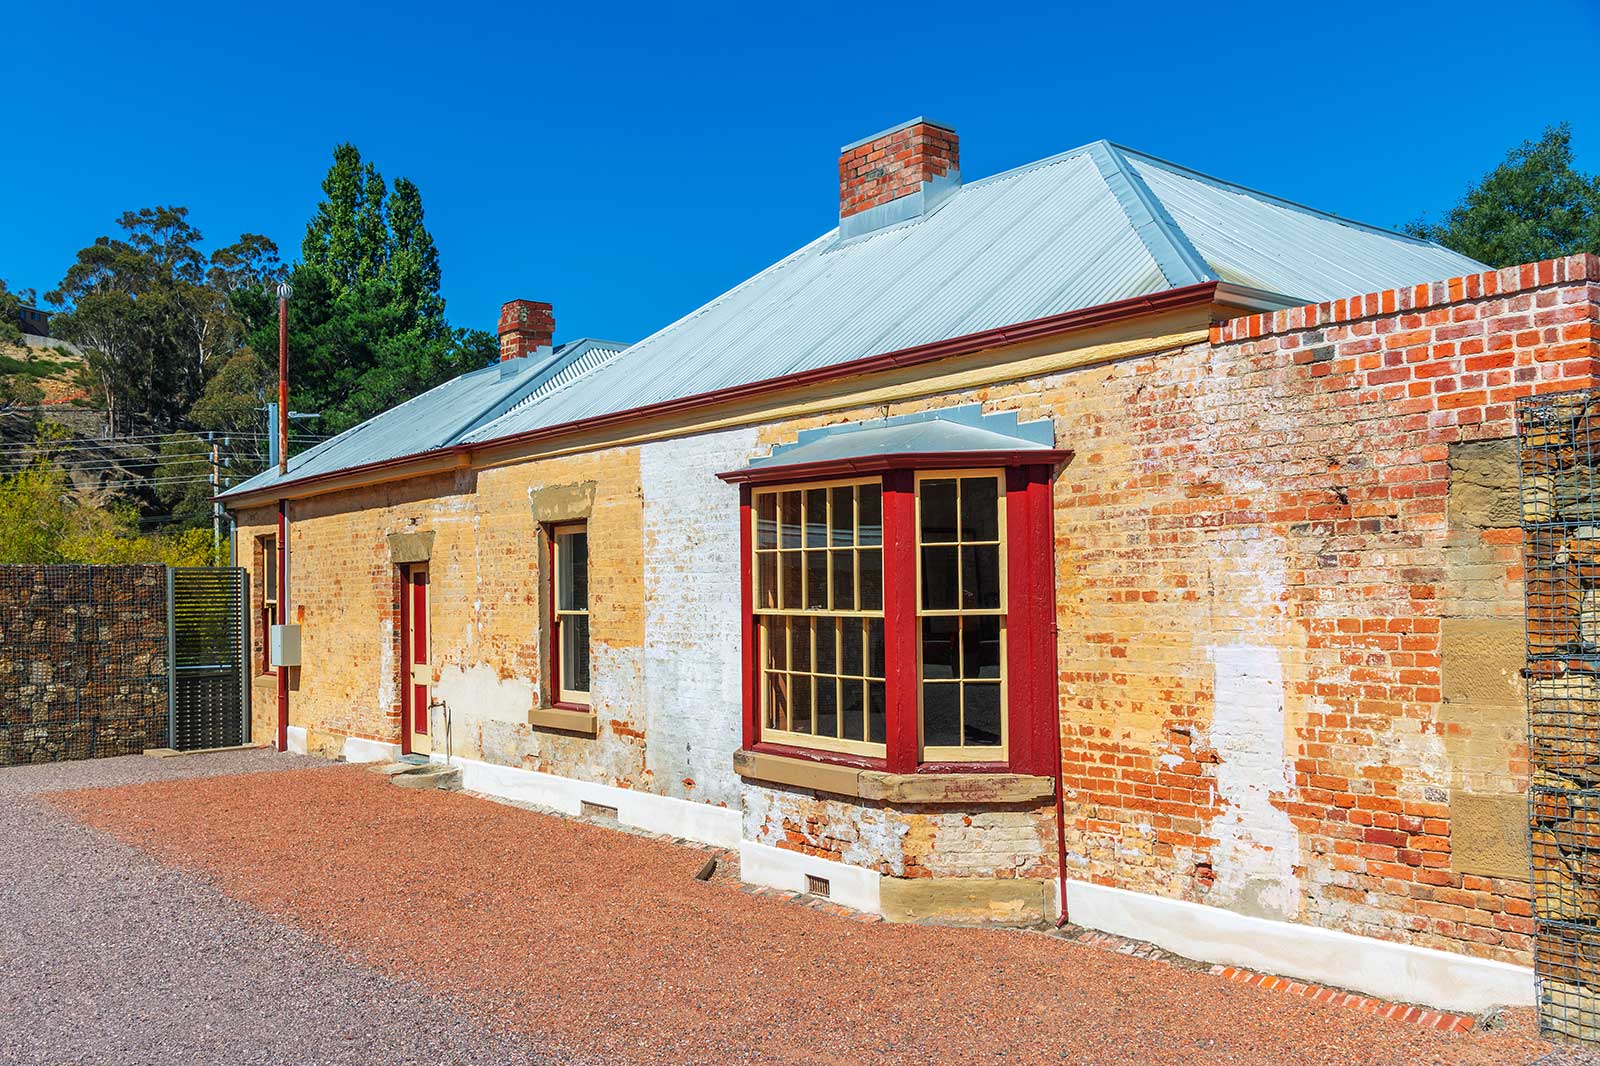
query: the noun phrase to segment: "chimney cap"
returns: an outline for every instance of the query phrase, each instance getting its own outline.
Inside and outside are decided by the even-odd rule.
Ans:
[[[918,125],[928,125],[955,134],[956,130],[953,125],[935,121],[923,116],[919,116],[894,125],[849,143],[841,147],[840,152],[844,153],[901,130]]]

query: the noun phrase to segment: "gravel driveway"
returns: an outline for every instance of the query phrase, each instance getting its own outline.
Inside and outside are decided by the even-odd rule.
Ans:
[[[7,857],[5,896],[0,896],[0,1002],[20,1004],[4,1028],[27,1038],[21,1055],[70,1062],[74,1038],[84,1061],[527,1061],[531,1046],[594,1062],[921,1062],[1526,1064],[1553,1050],[1532,1035],[1529,1011],[1514,1012],[1509,1029],[1452,1036],[1034,933],[869,924],[693,878],[704,852],[463,795],[398,789],[360,767],[339,767],[153,784],[53,797],[51,802],[161,860],[165,869],[72,825],[23,796],[12,797],[32,844]],[[290,767],[282,757],[251,755],[233,769]],[[63,768],[41,787],[85,783]]]
[[[509,1036],[422,988],[341,956],[337,950],[224,895],[205,881],[95,832],[38,798],[42,791],[328,765],[319,760],[249,751],[164,759],[144,756],[0,769],[0,815],[8,831],[0,841],[0,1063],[164,1064],[459,1063],[545,1062],[524,1038]]]

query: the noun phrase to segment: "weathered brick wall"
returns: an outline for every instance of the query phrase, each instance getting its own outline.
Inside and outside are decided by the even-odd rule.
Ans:
[[[132,754],[167,744],[168,685],[165,567],[158,565],[126,566],[0,566],[0,766]]]
[[[432,529],[437,691],[451,701],[456,754],[716,803],[741,803],[748,838],[903,875],[1050,876],[1054,860],[1050,809],[962,812],[866,807],[797,790],[735,785],[728,768],[737,733],[737,495],[712,477],[808,427],[967,403],[1055,421],[1057,444],[1077,451],[1055,485],[1057,596],[1069,876],[1274,917],[1525,963],[1530,932],[1520,819],[1527,760],[1519,677],[1521,582],[1511,402],[1518,394],[1590,384],[1596,372],[1600,263],[1585,257],[1223,323],[1207,341],[1051,374],[766,424],[349,491],[294,505],[294,602],[305,607],[306,664],[292,698],[293,720],[327,736],[399,739],[395,586],[386,533]],[[595,483],[591,535],[598,738],[529,727],[524,716],[540,688],[537,529],[530,503],[544,487]],[[269,531],[269,512],[244,514],[245,534]]]
[[[1526,870],[1454,846],[1457,837],[1516,834],[1527,764],[1518,683],[1521,602],[1514,458],[1497,441],[1513,436],[1511,401],[1520,394],[1588,384],[1595,371],[1598,262],[1583,257],[1226,323],[1208,346],[1077,375],[1058,411],[1080,451],[1059,482],[1057,526],[1070,861],[1076,877],[1349,931],[1526,963],[1530,946]]]
[[[745,784],[742,797],[743,837],[758,843],[871,869],[887,876],[910,878],[950,877],[1051,878],[1055,872],[1054,806],[1000,805],[973,810],[926,804],[893,805],[837,798],[807,790]]]

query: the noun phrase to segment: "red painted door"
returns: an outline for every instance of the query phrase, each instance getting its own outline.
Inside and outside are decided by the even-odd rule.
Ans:
[[[429,576],[426,564],[414,564],[408,568],[405,585],[406,606],[405,615],[406,630],[403,640],[405,659],[403,666],[407,692],[406,709],[409,741],[408,748],[410,752],[427,753],[431,751],[429,732],[429,714],[431,675],[429,609]]]

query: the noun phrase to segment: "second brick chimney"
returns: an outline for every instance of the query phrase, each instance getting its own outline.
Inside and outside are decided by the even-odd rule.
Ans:
[[[553,307],[549,303],[527,300],[513,300],[502,305],[498,328],[501,361],[527,356],[542,348],[549,348],[553,346],[554,326]]]
[[[953,128],[919,117],[843,147],[839,162],[841,236],[849,237],[930,213],[959,188],[959,141]]]

